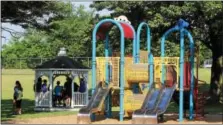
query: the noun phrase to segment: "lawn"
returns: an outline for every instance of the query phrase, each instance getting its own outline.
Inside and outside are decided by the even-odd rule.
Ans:
[[[34,112],[34,94],[33,90],[34,76],[34,71],[32,70],[22,69],[24,70],[16,69],[10,69],[6,70],[2,70],[2,81],[1,79],[2,87],[2,97],[1,104],[2,102],[1,108],[2,110],[1,115],[2,121],[15,119],[21,119],[41,117],[51,116],[60,115],[66,115],[75,114],[76,112],[50,112]],[[19,116],[12,116],[12,97],[14,84],[16,80],[19,80],[22,84],[24,89],[23,106],[23,114]],[[203,80],[207,82],[207,84],[205,84],[203,88],[207,89],[209,84],[208,85],[210,78],[210,69],[199,69],[199,79]],[[57,79],[63,81],[66,79],[62,77],[60,78]],[[175,104],[171,104],[172,106],[170,107],[177,107],[173,105]],[[215,111],[214,109],[213,113]],[[89,79],[91,78],[90,76]]]
[[[61,115],[68,115],[76,113],[77,112],[70,112],[72,111],[66,112],[34,112],[34,93],[33,89],[34,79],[34,71],[25,69],[23,70],[15,69],[11,69],[9,70],[2,70],[2,82],[1,80],[2,85],[2,89],[1,110],[2,108],[1,115],[2,121],[9,120],[11,120],[15,118],[23,119],[28,118],[52,116]],[[22,104],[23,108],[23,114],[18,116],[13,116],[12,113],[12,101],[14,84],[16,80],[19,80],[20,81],[22,85],[24,90],[23,95],[23,100]],[[59,77],[61,78],[57,78],[57,80],[65,81],[65,78],[63,77]]]

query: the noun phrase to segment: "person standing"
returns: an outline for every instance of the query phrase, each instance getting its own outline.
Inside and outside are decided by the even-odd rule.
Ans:
[[[79,92],[83,93],[86,92],[86,84],[83,78],[82,79],[81,77],[80,82]]]
[[[15,114],[21,114],[22,109],[22,105],[21,107],[22,103],[21,105],[22,101],[23,93],[23,89],[20,82],[18,81],[15,82],[14,92],[13,103],[15,106]]]
[[[79,90],[79,86],[75,81],[73,85],[74,85],[74,92],[78,92]]]
[[[67,76],[66,81],[64,84],[65,98],[65,103],[66,107],[69,107],[70,105],[72,94],[72,85],[71,87],[72,83],[72,79],[68,77]]]
[[[60,86],[60,81],[57,81],[56,85],[57,83],[57,85],[54,90],[55,94],[55,100],[54,104],[56,105],[57,103],[56,102],[60,103],[58,104],[61,105],[62,94],[62,90],[63,88],[64,87]]]
[[[34,89],[35,97],[39,99],[41,94],[42,80],[42,79],[40,76],[37,81],[34,85]]]
[[[47,80],[43,80],[43,83],[41,87],[42,92],[45,93],[48,91],[47,84]]]
[[[42,82],[42,78],[41,77],[39,78],[38,79],[36,84],[34,84],[34,92],[40,93],[41,91]]]
[[[16,112],[16,100],[18,88],[15,84],[14,88],[13,99],[13,113],[15,116]]]

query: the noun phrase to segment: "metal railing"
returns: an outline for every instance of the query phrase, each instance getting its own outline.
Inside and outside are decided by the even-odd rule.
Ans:
[[[73,103],[73,107],[82,106],[83,106],[87,105],[88,101],[87,103],[88,99],[88,93],[86,92],[82,93],[78,92],[74,92],[73,95],[73,100],[72,98]]]
[[[78,92],[74,92],[72,98],[72,107],[79,107],[87,105],[88,101],[88,95],[87,91],[83,93]],[[48,91],[44,93],[43,92],[37,93],[36,94],[35,103],[35,107],[50,107],[50,91]]]
[[[35,106],[38,107],[49,107],[50,105],[50,92],[48,91],[44,93],[42,92],[36,93],[36,94],[35,103],[36,101]]]
[[[42,57],[36,58],[29,58],[31,57],[23,58],[3,58],[2,56],[1,60],[2,66],[1,64],[2,69],[32,69],[36,67],[38,65],[40,65],[47,61],[54,58],[51,57],[47,58],[40,58]],[[91,57],[69,57],[72,59],[76,61],[80,62],[84,65],[88,67],[91,67]]]

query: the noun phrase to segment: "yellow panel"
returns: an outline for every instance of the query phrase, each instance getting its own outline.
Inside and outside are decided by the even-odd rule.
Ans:
[[[113,57],[111,58],[112,72],[112,81],[114,86],[117,87],[119,86],[119,71],[120,73],[119,64],[119,57]]]
[[[136,82],[147,83],[149,82],[149,78],[148,70],[144,68],[143,70],[139,65],[137,69],[137,65],[143,64],[145,65],[149,63],[142,61],[146,63],[141,63],[132,65],[133,63],[133,58],[129,57],[125,57],[124,76],[125,84],[124,107],[126,111],[130,111],[138,109],[142,104],[145,96],[148,90],[143,91],[143,95],[134,95],[131,90],[125,90],[130,87],[128,83],[129,82]],[[108,60],[110,64],[111,66],[112,64],[112,77],[113,87],[118,87],[119,82],[119,78],[120,68],[119,70],[120,64],[120,57],[109,57]],[[97,76],[97,81],[104,81],[105,79],[105,64],[106,58],[104,57],[98,57],[96,58],[96,62],[97,70],[96,68]],[[161,70],[162,58],[160,57],[154,57],[154,82],[156,83],[156,87],[159,87],[161,76]],[[179,69],[179,58],[177,57],[163,57],[163,64],[166,65],[172,65],[176,66],[176,71],[178,75]]]
[[[133,111],[140,108],[145,98],[147,92],[146,92],[142,94],[134,94],[133,95],[132,90],[125,90],[124,101],[124,107],[126,111]]]
[[[131,57],[125,57],[124,76],[125,76],[124,79],[125,81],[138,82],[148,82],[149,80],[148,76],[149,76],[148,72],[147,70],[139,71],[134,69],[130,70],[132,68],[130,67],[133,63],[133,58]],[[114,86],[118,86],[119,80],[119,76],[120,68],[119,70],[120,64],[120,57],[109,57],[108,60],[112,66],[112,81],[114,84]],[[105,57],[98,57],[96,58],[97,70],[97,82],[105,80]],[[160,82],[161,76],[161,64],[162,58],[160,57],[154,57],[154,82]],[[177,68],[177,73],[178,75],[179,63],[179,57],[163,57],[163,64],[166,65],[175,65]],[[125,87],[129,87],[127,83],[126,82]],[[138,63],[141,64],[148,64],[146,63]],[[137,65],[139,64],[135,64],[133,65]]]

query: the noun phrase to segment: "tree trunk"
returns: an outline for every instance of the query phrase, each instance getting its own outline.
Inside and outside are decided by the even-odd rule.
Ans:
[[[211,100],[216,101],[216,102],[219,101],[220,98],[219,98],[222,92],[221,88],[222,86],[222,81],[223,69],[222,58],[223,60],[222,55],[223,55],[222,50],[223,49],[222,46],[222,41],[216,41],[212,42],[213,47],[212,52],[212,58],[213,62],[212,60],[211,76],[210,90],[209,90],[211,98]]]

